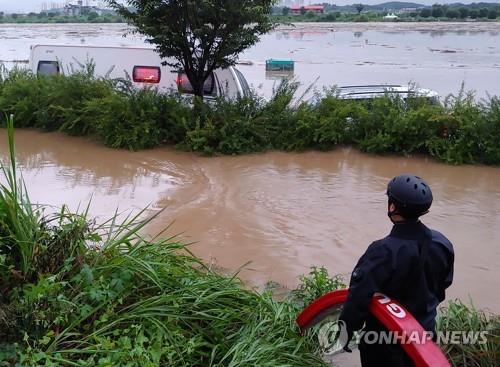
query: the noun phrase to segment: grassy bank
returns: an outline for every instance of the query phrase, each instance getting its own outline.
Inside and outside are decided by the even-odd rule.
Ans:
[[[317,94],[314,103],[296,102],[297,83],[285,82],[278,87],[269,101],[257,95],[233,101],[221,101],[207,106],[197,115],[174,95],[162,95],[153,90],[135,90],[125,82],[93,78],[91,67],[86,71],[66,77],[37,77],[26,71],[4,72],[0,80],[0,111],[16,115],[19,127],[33,127],[49,131],[62,131],[69,134],[94,136],[110,147],[137,150],[165,144],[175,144],[180,148],[203,153],[241,154],[275,149],[284,150],[331,149],[338,145],[353,145],[368,153],[425,154],[448,163],[460,164],[467,163],[500,164],[500,99],[496,96],[478,103],[470,93],[462,92],[455,96],[449,96],[443,105],[432,104],[424,99],[410,99],[406,103],[397,97],[390,95],[367,102],[340,100],[334,89]]]
[[[316,356],[312,338],[301,338],[294,321],[299,305],[288,301],[278,302],[273,300],[270,293],[258,294],[249,290],[236,278],[220,276],[188,253],[184,246],[173,238],[160,240],[142,238],[139,231],[148,221],[138,221],[137,216],[117,224],[114,219],[97,226],[84,213],[72,214],[63,208],[58,214],[46,216],[41,208],[34,206],[16,176],[15,162],[3,167],[5,185],[0,190],[0,366],[282,366],[320,366],[325,364]],[[10,128],[11,156],[14,158],[12,132]]]
[[[257,293],[250,290],[235,277],[221,276],[190,254],[185,246],[174,238],[144,238],[140,230],[149,222],[133,217],[118,224],[115,217],[100,225],[87,217],[87,212],[71,213],[64,207],[57,213],[48,215],[39,207],[30,202],[26,189],[17,176],[12,123],[8,121],[10,162],[1,166],[3,173],[0,198],[0,366],[106,366],[327,366],[320,358],[314,333],[301,337],[295,324],[295,317],[304,304],[329,291],[344,286],[341,277],[330,278],[325,269],[313,269],[309,275],[301,278],[301,285],[281,301],[274,300],[271,292]],[[480,346],[444,346],[456,366],[494,366],[498,352],[499,318],[466,307],[459,302],[452,302],[446,312],[441,312],[440,330],[488,330],[488,343]]]

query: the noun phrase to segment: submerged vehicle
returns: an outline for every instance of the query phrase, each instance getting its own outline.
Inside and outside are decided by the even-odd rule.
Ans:
[[[31,46],[30,55],[30,68],[33,73],[39,75],[46,75],[71,74],[83,70],[88,64],[92,65],[95,77],[103,77],[128,79],[137,88],[155,87],[164,92],[177,92],[183,95],[193,95],[193,89],[185,73],[181,70],[161,63],[167,60],[163,60],[153,47],[94,46],[82,45],[55,45],[39,44]],[[217,69],[212,72],[205,82],[204,89],[205,98],[221,98],[231,99],[245,96],[250,93],[250,87],[242,73],[233,66],[223,69]]]
[[[425,89],[412,86],[407,86],[388,84],[380,84],[378,85],[362,85],[342,86],[338,88],[338,97],[342,99],[355,100],[369,100],[387,95],[391,95],[398,96],[404,100],[411,98],[426,98],[430,103],[439,104],[439,94],[435,91],[429,89]]]

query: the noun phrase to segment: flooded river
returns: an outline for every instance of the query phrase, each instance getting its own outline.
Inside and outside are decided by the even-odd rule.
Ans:
[[[303,23],[292,26],[281,27],[270,34],[263,37],[259,43],[242,54],[240,59],[253,64],[239,66],[251,84],[265,96],[269,96],[277,79],[265,73],[265,60],[271,58],[291,59],[295,61],[295,77],[306,86],[313,84],[318,90],[325,86],[363,84],[400,84],[415,83],[424,88],[434,89],[443,96],[458,92],[463,81],[466,89],[476,90],[479,98],[488,94],[500,95],[500,23],[435,23]],[[48,43],[94,45],[144,45],[144,39],[138,35],[121,36],[128,30],[124,24],[46,24],[16,25],[0,24],[0,60],[10,67],[14,61],[28,61],[30,45]]]
[[[291,288],[297,284],[297,277],[314,265],[327,267],[331,274],[350,272],[356,261],[370,242],[386,235],[391,225],[386,215],[385,186],[390,177],[403,172],[419,173],[431,184],[436,202],[423,222],[445,233],[456,246],[456,276],[447,297],[472,298],[477,306],[500,312],[499,280],[500,249],[498,236],[500,227],[500,167],[443,165],[421,157],[408,158],[366,155],[349,148],[339,148],[331,152],[284,153],[272,152],[264,154],[207,158],[163,148],[139,152],[112,150],[87,139],[20,129],[16,135],[19,165],[33,201],[58,206],[67,203],[74,209],[92,199],[91,213],[103,219],[113,214],[116,208],[138,210],[148,205],[155,211],[166,208],[147,229],[152,236],[171,224],[168,235],[178,234],[186,242],[195,242],[191,247],[194,253],[222,268],[232,272],[247,262],[251,262],[240,274],[255,287],[261,287],[270,279]],[[0,154],[5,160],[7,150],[5,130],[0,130]]]
[[[288,287],[296,286],[299,275],[308,272],[310,265],[325,266],[331,274],[348,274],[370,242],[386,235],[391,226],[386,214],[385,186],[389,178],[403,172],[414,172],[423,176],[433,187],[435,203],[423,222],[445,233],[455,245],[456,255],[455,281],[448,293],[448,298],[473,299],[476,306],[500,313],[499,281],[500,277],[500,168],[475,166],[448,166],[423,158],[382,157],[366,155],[348,147],[329,152],[285,153],[275,152],[246,156],[205,158],[167,148],[136,152],[113,150],[87,139],[27,130],[15,132],[19,164],[33,201],[57,207],[67,203],[74,210],[91,202],[91,215],[107,220],[116,210],[137,212],[148,205],[155,212],[165,209],[146,230],[151,236],[170,226],[168,233],[190,242],[195,255],[231,273],[249,262],[239,275],[259,289],[271,280]],[[264,72],[265,59],[284,58],[295,60],[295,76],[305,87],[313,83],[320,90],[323,86],[390,83],[399,84],[413,83],[438,91],[441,96],[458,92],[463,81],[466,88],[477,90],[477,96],[500,95],[500,23],[365,23],[301,24],[278,28],[240,56],[252,64],[239,66],[251,84],[263,95],[269,96],[278,79]],[[121,36],[128,30],[124,24],[0,25],[0,62],[9,68],[18,63],[26,67],[31,44],[144,45],[144,39],[138,35]],[[6,132],[0,129],[0,155],[6,159]],[[351,355],[343,365],[357,365]]]

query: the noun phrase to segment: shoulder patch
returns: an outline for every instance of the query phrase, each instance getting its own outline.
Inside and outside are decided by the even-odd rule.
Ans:
[[[351,275],[351,280],[353,281],[357,281],[361,280],[364,274],[364,271],[360,268],[358,267],[354,269]]]

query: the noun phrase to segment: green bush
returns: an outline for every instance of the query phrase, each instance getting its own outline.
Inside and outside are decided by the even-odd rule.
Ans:
[[[313,267],[308,275],[300,277],[301,285],[286,298],[278,302],[269,291],[259,294],[249,290],[238,278],[221,276],[186,251],[184,245],[174,238],[147,240],[139,231],[153,219],[139,220],[143,213],[127,218],[120,225],[114,217],[99,226],[87,218],[87,211],[73,215],[64,207],[57,213],[47,217],[42,208],[32,205],[22,183],[17,179],[12,118],[7,120],[10,162],[2,166],[3,184],[0,188],[0,332],[0,366],[128,366],[132,367],[153,366],[327,366],[320,356],[314,328],[303,337],[299,335],[295,319],[302,307],[325,293],[345,286],[341,276],[331,278],[325,268]],[[441,331],[487,331],[487,344],[451,344],[442,346],[454,366],[496,366],[499,350],[500,320],[497,315],[488,315],[455,300],[439,312],[437,329]]]
[[[275,301],[270,293],[259,294],[249,290],[237,278],[218,275],[184,250],[184,245],[172,238],[149,242],[139,232],[150,220],[140,221],[141,213],[118,224],[116,217],[96,227],[85,214],[70,214],[64,209],[50,218],[45,216],[41,208],[34,207],[23,190],[24,186],[16,180],[12,123],[8,120],[11,165],[2,166],[6,185],[0,186],[0,227],[2,238],[0,242],[0,365],[39,366],[128,366],[132,367],[155,366],[271,366],[284,365],[291,366],[327,366],[316,354],[317,348],[312,337],[300,337],[295,321],[298,307],[290,301]]]
[[[322,267],[312,267],[308,275],[304,275],[300,276],[300,283],[297,289],[293,290],[292,293],[293,299],[297,300],[301,305],[306,306],[308,305],[318,298],[332,291],[346,288],[346,285],[342,276],[338,275],[334,277],[330,277],[326,268]]]
[[[498,366],[498,358],[500,354],[500,346],[499,342],[500,334],[500,317],[497,315],[489,314],[472,306],[468,306],[459,300],[451,300],[445,307],[441,308],[438,315],[436,327],[437,331],[452,332],[452,331],[467,332],[485,332],[486,343],[450,343],[441,346],[453,366],[488,367],[493,367]]]
[[[93,77],[93,65],[85,65],[81,71],[65,77],[38,77],[24,71],[0,72],[0,110],[8,114],[15,114],[20,127],[33,127],[51,131],[59,130],[74,135],[88,135],[96,137],[111,147],[135,150],[149,148],[164,144],[174,144],[181,148],[205,154],[243,154],[273,149],[282,150],[331,149],[338,145],[351,144],[368,153],[426,154],[452,164],[482,163],[495,165],[500,164],[500,106],[499,97],[494,97],[478,102],[471,93],[460,92],[457,96],[450,95],[443,105],[437,105],[423,98],[408,98],[405,102],[398,96],[389,95],[368,101],[340,100],[335,89],[316,94],[313,103],[303,101],[297,97],[298,82],[286,80],[275,89],[271,98],[266,100],[256,94],[233,100],[219,100],[205,104],[193,110],[190,104],[176,96],[162,94],[153,89],[139,90],[132,88],[129,82],[108,80]]]

